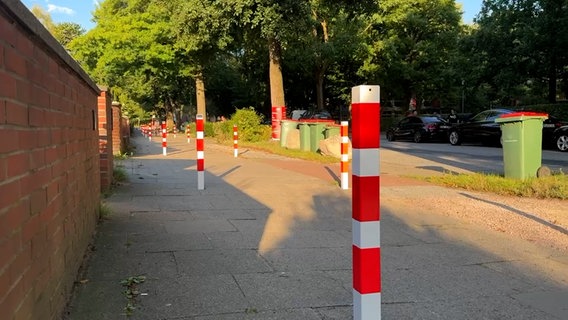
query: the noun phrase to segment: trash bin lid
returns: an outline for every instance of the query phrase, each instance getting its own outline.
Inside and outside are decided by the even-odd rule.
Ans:
[[[509,122],[520,121],[530,119],[540,119],[544,120],[548,118],[548,114],[546,113],[533,112],[525,111],[520,111],[522,112],[517,112],[505,114],[502,115],[496,119],[495,118],[495,122]]]

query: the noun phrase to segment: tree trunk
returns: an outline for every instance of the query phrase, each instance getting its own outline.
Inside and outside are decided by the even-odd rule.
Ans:
[[[270,85],[271,103],[272,107],[285,107],[284,89],[281,65],[281,47],[279,41],[272,37],[269,40],[269,71]]]
[[[203,118],[205,122],[207,118],[206,109],[205,88],[204,80],[203,79],[203,75],[200,71],[195,78],[196,86],[196,90],[197,110],[197,114],[199,114],[203,115]]]

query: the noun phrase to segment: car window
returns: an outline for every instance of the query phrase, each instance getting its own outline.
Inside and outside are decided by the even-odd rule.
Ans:
[[[442,119],[438,117],[432,116],[434,117],[422,117],[422,121],[425,123],[439,122],[443,120]]]
[[[503,114],[505,113],[503,113],[494,111],[489,113],[488,114],[486,119],[489,121],[493,121],[499,117]]]
[[[400,126],[405,125],[406,125],[410,122],[410,118],[406,118],[402,119],[399,123]]]
[[[474,116],[471,120],[475,122],[477,122],[484,121],[487,117],[488,112],[486,111],[484,111]]]
[[[409,120],[409,122],[414,124],[418,124],[422,123],[422,120],[420,118],[416,117],[410,117]]]

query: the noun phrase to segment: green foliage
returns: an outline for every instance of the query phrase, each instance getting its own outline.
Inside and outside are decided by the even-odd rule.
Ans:
[[[216,133],[215,127],[215,123],[207,121],[207,122],[204,123],[204,136],[207,137],[214,137]]]
[[[224,129],[232,134],[233,126],[237,124],[239,141],[248,142],[255,142],[267,140],[267,134],[266,126],[262,125],[263,116],[259,114],[251,107],[248,108],[237,109],[228,122],[228,125]]]
[[[121,281],[120,283],[124,288],[123,295],[127,298],[127,303],[124,309],[126,315],[131,316],[136,309],[136,299],[140,293],[138,287],[141,283],[145,282],[146,278],[145,276],[131,276]]]
[[[428,181],[438,184],[450,187],[476,191],[490,192],[503,195],[507,195],[523,197],[545,198],[553,198],[565,200],[568,199],[568,175],[560,173],[547,177],[531,178],[522,180],[516,179],[510,179],[495,175],[477,174],[445,174],[441,176],[435,176],[424,178]]]
[[[455,69],[449,67],[457,52],[457,44],[461,30],[460,21],[460,14],[453,1],[437,0],[412,0],[408,1],[394,0],[380,1],[378,10],[371,21],[369,36],[367,42],[368,52],[366,60],[360,72],[373,82],[381,84],[386,92],[382,96],[408,100],[415,95],[419,101],[423,99],[430,100],[437,98],[446,99],[452,88],[456,83]]]
[[[233,141],[233,129],[234,125],[237,125],[239,143],[244,142],[256,142],[269,140],[271,136],[271,127],[261,124],[263,116],[259,114],[251,107],[248,108],[238,109],[231,117],[228,121],[216,122],[211,124],[214,136],[218,142]]]
[[[103,220],[107,219],[111,216],[112,212],[112,211],[109,206],[105,203],[104,202],[100,202],[99,207],[99,216],[101,220]]]

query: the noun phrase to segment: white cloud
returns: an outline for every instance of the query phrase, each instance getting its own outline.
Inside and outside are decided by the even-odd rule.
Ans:
[[[70,8],[58,6],[52,4],[48,4],[47,7],[47,11],[51,13],[52,12],[57,13],[61,13],[69,15],[72,15],[76,12]]]

